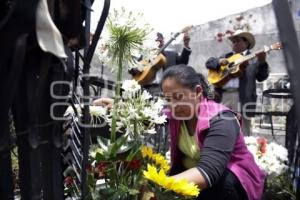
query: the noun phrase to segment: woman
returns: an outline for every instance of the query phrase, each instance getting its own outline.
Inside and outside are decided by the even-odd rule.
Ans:
[[[170,174],[176,179],[184,178],[199,185],[202,190],[198,199],[204,199],[219,200],[224,199],[229,200],[260,200],[262,195],[265,175],[256,164],[252,155],[247,149],[243,138],[243,134],[240,130],[239,121],[234,113],[224,106],[216,103],[212,100],[208,99],[208,87],[202,75],[196,73],[193,68],[185,65],[176,65],[167,69],[164,73],[162,81],[162,88],[164,96],[168,102],[169,112],[167,112],[169,119],[171,146],[171,169]]]

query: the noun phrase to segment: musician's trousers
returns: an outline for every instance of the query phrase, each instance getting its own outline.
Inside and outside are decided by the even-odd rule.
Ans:
[[[227,91],[223,91],[222,96],[222,104],[226,106],[236,113],[241,113],[241,104],[239,98],[239,94],[238,90],[229,90]],[[251,134],[251,118],[244,116],[243,117],[243,122],[242,126],[244,135],[246,136],[250,136]]]

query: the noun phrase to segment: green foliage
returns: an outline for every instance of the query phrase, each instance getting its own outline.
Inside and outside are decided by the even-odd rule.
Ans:
[[[294,200],[296,199],[295,192],[292,185],[292,180],[288,172],[287,172],[277,176],[268,176],[266,180],[263,200]]]
[[[140,150],[141,144],[138,142],[130,143],[128,144],[126,136],[122,136],[112,143],[108,140],[104,138],[99,137],[98,140],[99,146],[104,151],[96,153],[95,158],[91,158],[91,164],[92,162],[96,163],[94,168],[89,172],[88,181],[90,192],[90,199],[108,199],[131,200],[137,199],[140,192],[140,188],[142,188],[143,181],[142,180],[142,172],[139,168],[141,167],[141,157]],[[96,184],[96,180],[102,180],[101,184]]]

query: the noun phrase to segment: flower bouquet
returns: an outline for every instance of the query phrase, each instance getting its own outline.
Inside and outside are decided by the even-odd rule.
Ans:
[[[134,199],[138,198],[141,189],[144,183],[142,174],[143,164],[141,153],[141,148],[145,141],[145,135],[150,134],[155,134],[155,125],[162,125],[166,120],[166,116],[160,114],[163,107],[163,101],[160,99],[155,99],[147,91],[142,91],[140,86],[133,80],[128,80],[123,82],[122,87],[123,91],[122,96],[118,103],[113,105],[111,112],[105,118],[112,127],[113,113],[116,113],[116,131],[117,131],[123,134],[114,141],[108,139],[102,138],[100,133],[97,145],[92,146],[90,153],[90,161],[91,165],[89,169],[89,178],[90,188],[93,199],[103,198],[122,199]]]
[[[152,198],[161,200],[178,199],[189,199],[197,197],[199,194],[200,190],[194,183],[188,183],[185,179],[179,180],[175,180],[174,178],[167,176],[167,173],[170,168],[166,159],[160,154],[154,153],[151,148],[147,147],[143,147],[141,151],[143,159],[147,164],[147,169],[143,171],[144,177],[148,180],[146,186],[153,194]]]
[[[250,136],[252,137],[245,137],[245,141],[247,146],[249,150],[253,155],[256,162],[259,167],[267,174],[264,191],[264,200],[274,200],[295,199],[295,195],[293,190],[291,178],[288,172],[288,153],[286,148],[274,142],[268,143],[267,139],[262,137],[256,137]]]
[[[266,138],[261,137],[257,137],[257,138],[250,136],[252,137],[245,137],[245,142],[249,150],[253,155],[256,162],[261,169],[268,175],[273,176],[277,176],[285,172],[288,168],[287,164],[288,160],[288,156],[287,149],[280,145],[274,142],[272,142],[268,143]]]
[[[176,181],[166,175],[169,168],[168,163],[162,155],[153,153],[152,149],[145,147],[146,141],[146,136],[150,134],[156,134],[155,126],[163,124],[166,120],[166,116],[161,114],[164,102],[159,98],[152,97],[148,92],[142,90],[140,85],[134,80],[122,80],[122,76],[123,66],[131,66],[136,64],[134,53],[142,49],[142,45],[147,35],[151,29],[146,25],[136,25],[139,21],[140,15],[136,18],[131,11],[128,15],[123,8],[121,12],[115,11],[109,17],[107,24],[107,28],[109,36],[104,49],[106,60],[112,67],[117,66],[117,77],[114,100],[111,110],[91,109],[91,115],[96,118],[99,117],[107,122],[110,128],[110,138],[101,137],[101,133],[99,132],[96,144],[91,145],[89,155],[89,164],[87,168],[89,196],[84,198],[90,199],[125,200],[144,199],[146,191],[153,192],[157,199],[182,199],[186,196],[190,197],[198,195],[199,191],[196,186],[185,181]],[[116,137],[116,133],[120,133],[119,137]],[[162,180],[163,184],[159,181]]]
[[[91,193],[91,199],[101,199],[105,198],[112,199],[157,199],[161,200],[178,199],[189,199],[197,197],[200,190],[195,184],[189,183],[185,180],[176,180],[172,177],[168,177],[167,173],[170,168],[168,162],[161,154],[153,152],[152,148],[145,146],[139,146],[135,155],[131,153],[124,157],[120,157],[113,161],[110,158],[108,159],[104,157],[107,156],[106,151],[101,148],[95,148],[90,151],[91,163],[92,163],[88,170],[89,172],[89,182],[93,188],[93,193]]]

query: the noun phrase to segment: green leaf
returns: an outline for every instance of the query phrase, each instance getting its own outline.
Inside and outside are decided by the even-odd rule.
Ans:
[[[95,158],[95,159],[97,162],[98,163],[102,161],[106,161],[106,159],[104,155],[98,152],[97,151]]]
[[[111,144],[108,151],[110,155],[113,155],[111,156],[116,157],[117,153],[121,153],[120,148],[124,145],[127,140],[128,136],[121,136],[121,137],[117,139],[114,143]]]
[[[130,151],[130,152],[128,156],[126,157],[126,161],[132,161],[133,158],[137,156],[136,155],[141,151],[141,146],[143,145],[140,144],[135,145],[138,147],[136,148],[131,148],[134,150]]]
[[[131,195],[135,195],[139,194],[140,191],[136,189],[128,189],[128,193]]]

